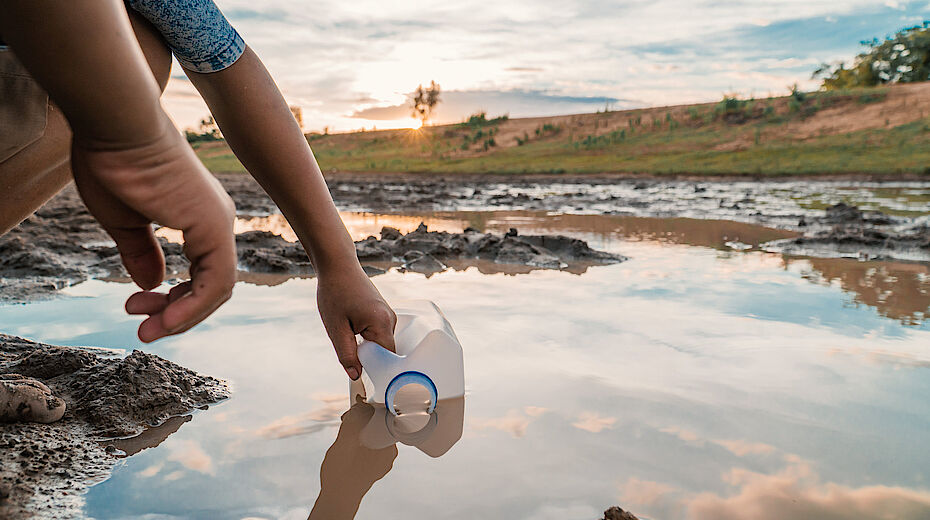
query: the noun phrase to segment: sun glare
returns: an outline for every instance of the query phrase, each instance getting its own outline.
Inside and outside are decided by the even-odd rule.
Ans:
[[[421,128],[423,123],[422,122],[422,121],[418,119],[414,119],[412,124],[411,124],[410,128],[416,130]]]

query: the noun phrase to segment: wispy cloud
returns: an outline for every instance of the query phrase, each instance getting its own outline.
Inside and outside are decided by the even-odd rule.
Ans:
[[[217,0],[250,46],[261,55],[290,102],[301,105],[310,128],[356,128],[367,123],[358,117],[367,110],[382,118],[386,113],[375,109],[403,106],[407,94],[418,84],[436,80],[450,93],[442,117],[455,121],[480,106],[491,112],[544,115],[593,110],[599,103],[569,102],[559,98],[627,100],[641,106],[712,100],[726,91],[782,92],[791,83],[813,86],[809,76],[816,63],[854,56],[860,40],[888,34],[930,16],[925,2],[869,0],[782,0],[778,2],[697,0],[586,0],[568,3],[551,0],[519,0],[491,3],[469,0],[410,4],[406,2],[364,0],[353,2],[322,0],[308,4],[282,1]],[[206,111],[205,106],[170,101],[177,91],[169,91],[169,107],[180,125],[195,123]],[[453,99],[470,95],[484,102],[452,104]]]

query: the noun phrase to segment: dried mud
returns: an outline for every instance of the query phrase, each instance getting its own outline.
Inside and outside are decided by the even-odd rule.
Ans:
[[[106,478],[119,456],[126,455],[115,446],[134,446],[134,453],[144,448],[138,444],[154,445],[165,437],[154,439],[147,428],[178,420],[178,416],[227,398],[229,392],[224,382],[207,376],[202,376],[157,356],[137,351],[123,358],[113,351],[100,349],[52,346],[0,334],[0,374],[18,374],[41,381],[68,405],[64,417],[53,424],[22,423],[4,424],[0,431],[0,519],[80,517],[81,493],[89,486]],[[135,436],[138,442],[125,439],[108,442],[102,439]]]

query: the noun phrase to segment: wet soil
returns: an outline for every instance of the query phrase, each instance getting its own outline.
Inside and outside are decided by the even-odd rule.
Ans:
[[[884,259],[895,259],[925,262],[930,261],[930,220],[926,217],[903,221],[878,212],[861,210],[856,207],[840,203],[827,208],[824,216],[803,220],[798,224],[807,229],[803,236],[770,242],[763,245],[763,249],[790,255],[824,257],[849,257],[863,260]]]
[[[154,355],[136,351],[125,357],[120,357],[118,352],[101,349],[53,346],[0,334],[0,374],[17,374],[36,379],[47,385],[67,406],[64,418],[52,424],[21,423],[5,424],[0,431],[0,518],[71,518],[80,515],[80,495],[87,487],[106,478],[121,454],[115,445],[133,446],[134,453],[144,448],[125,440],[107,442],[100,439],[139,435],[148,428],[172,421],[176,417],[227,398],[229,394],[226,384],[220,380],[200,375]],[[152,433],[142,441],[151,442]]]
[[[823,210],[800,205],[795,199],[836,189],[828,182],[720,182],[602,177],[561,178],[550,176],[510,178],[489,175],[460,177],[401,175],[339,175],[327,179],[335,201],[340,210],[394,213],[398,211],[528,210],[578,214],[600,214],[730,220],[801,232],[802,236],[770,242],[763,249],[792,255],[930,261],[930,216],[895,216],[866,211],[840,203]],[[94,277],[125,278],[115,245],[86,211],[73,187],[69,187],[7,235],[0,237],[0,302],[22,302],[48,297],[64,287]],[[558,237],[545,242],[539,237],[497,237],[467,232],[455,236],[423,235],[360,240],[356,248],[368,274],[376,275],[393,266],[424,273],[477,266],[483,272],[521,273],[542,268],[558,268],[579,272],[606,259],[581,250],[582,258],[573,258],[577,242]],[[313,268],[301,247],[266,232],[248,232],[237,236],[241,279],[260,274],[313,276]],[[241,216],[267,215],[277,212],[274,203],[248,175],[229,174],[218,176],[235,201]],[[162,240],[169,277],[184,273],[188,266],[180,245]]]
[[[0,239],[0,302],[24,302],[51,296],[60,289],[91,278],[126,278],[118,251],[109,237],[86,210],[73,187],[68,187],[28,219]],[[505,236],[482,233],[474,230],[454,234],[429,232],[424,228],[404,236],[393,230],[380,240],[371,237],[356,244],[360,259],[370,275],[377,275],[392,267],[429,274],[452,268],[461,269],[474,264],[486,270],[488,264],[523,267],[525,269],[501,269],[515,274],[536,269],[565,269],[582,273],[588,266],[623,261],[622,257],[593,251],[582,241],[560,236],[519,236],[515,230]],[[255,231],[236,235],[240,269],[245,273],[266,273],[312,276],[313,268],[301,246],[267,232]],[[234,199],[241,214],[269,214],[276,211],[274,204],[254,181],[244,176],[223,176],[222,180]],[[160,239],[166,260],[168,278],[185,273],[189,265],[179,244]],[[341,207],[353,204],[352,200],[336,199]],[[425,192],[438,187],[427,185],[420,188]],[[344,187],[338,183],[333,189],[338,192]]]
[[[564,178],[549,176],[506,178],[491,175],[456,177],[410,175],[364,175],[342,174],[328,178],[333,197],[340,209],[354,211],[391,212],[487,210],[522,210],[660,217],[683,217],[740,221],[802,232],[804,236],[770,243],[764,249],[794,255],[930,261],[930,208],[924,208],[924,216],[893,216],[874,211],[864,211],[840,202],[823,209],[813,209],[797,202],[801,198],[836,189],[836,184],[828,181],[794,181],[788,182],[734,181],[720,182],[624,178],[599,176]],[[243,213],[265,214],[275,211],[273,203],[249,177],[244,175],[220,175],[221,180]]]

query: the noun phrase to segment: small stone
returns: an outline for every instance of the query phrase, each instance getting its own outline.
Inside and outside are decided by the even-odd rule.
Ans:
[[[608,509],[604,512],[604,520],[639,520],[636,516],[629,512],[625,511],[617,506],[613,506]]]

